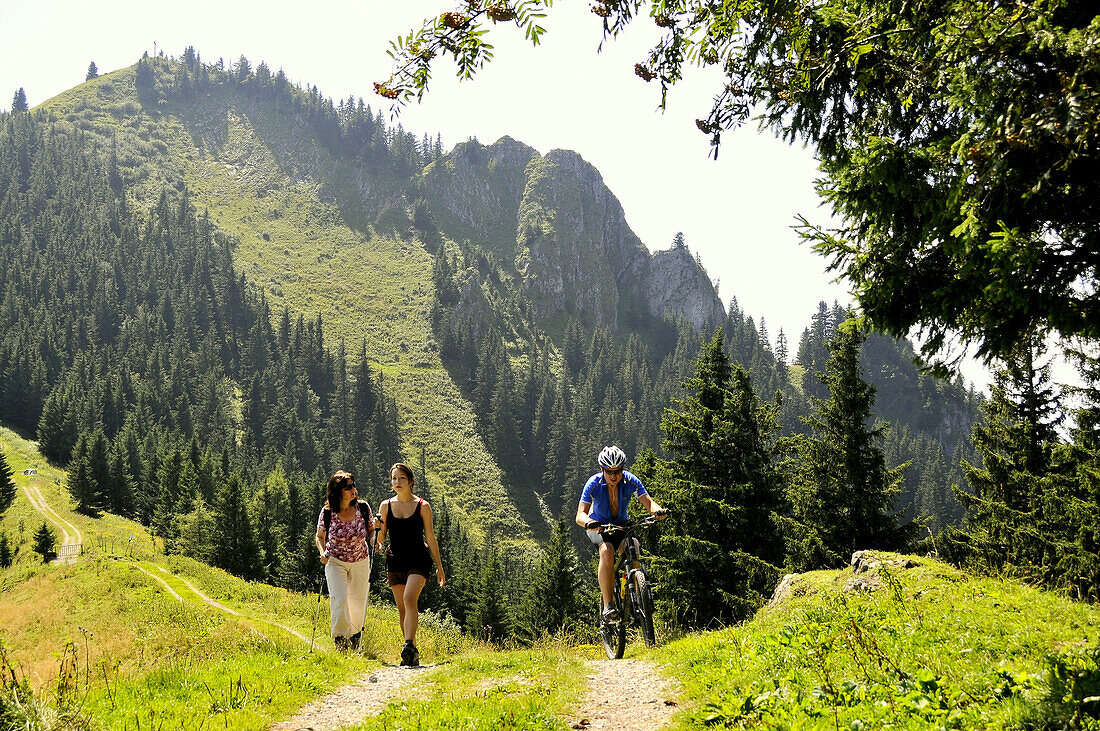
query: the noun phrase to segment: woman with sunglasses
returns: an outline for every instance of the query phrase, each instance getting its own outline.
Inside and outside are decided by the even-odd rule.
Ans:
[[[330,479],[327,486],[327,501],[318,518],[316,543],[324,569],[330,598],[331,632],[335,646],[340,650],[357,650],[361,639],[367,601],[371,563],[371,548],[376,526],[373,512],[365,502],[360,504],[353,474],[338,470]]]
[[[618,446],[608,446],[603,449],[597,459],[601,471],[591,476],[583,488],[576,516],[576,524],[587,529],[587,536],[599,550],[598,579],[601,591],[604,618],[609,621],[617,620],[616,611],[612,603],[614,557],[616,551],[620,550],[624,536],[621,532],[605,538],[600,526],[608,524],[622,525],[628,522],[627,513],[629,502],[635,494],[645,508],[660,519],[667,513],[659,504],[650,497],[641,481],[634,474],[624,470],[626,455]]]

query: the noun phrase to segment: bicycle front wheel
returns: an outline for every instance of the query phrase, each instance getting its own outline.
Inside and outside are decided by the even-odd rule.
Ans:
[[[654,611],[651,593],[647,577],[642,570],[638,570],[633,573],[634,602],[632,607],[636,621],[640,628],[646,646],[651,647],[655,645],[655,634],[653,620]]]
[[[613,603],[619,611],[619,621],[611,622],[605,621],[602,616],[602,601],[598,599],[597,604],[596,622],[603,646],[608,659],[621,659],[625,650],[626,635],[625,620],[621,598],[618,592],[614,592]]]

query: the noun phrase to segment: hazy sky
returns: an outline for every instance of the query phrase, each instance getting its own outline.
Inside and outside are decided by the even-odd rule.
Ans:
[[[782,327],[793,351],[819,300],[849,302],[848,290],[825,272],[826,262],[801,243],[791,227],[799,213],[816,222],[828,222],[812,190],[817,167],[809,150],[779,142],[753,125],[725,135],[718,161],[708,158],[709,139],[695,128],[694,119],[705,116],[718,79],[697,74],[671,92],[668,111],[658,111],[659,89],[632,73],[659,31],[643,18],[620,39],[608,42],[597,56],[602,28],[586,2],[561,2],[551,11],[543,44],[534,50],[510,24],[499,25],[492,39],[498,56],[473,81],[458,83],[451,65],[441,58],[425,102],[405,108],[398,121],[414,134],[441,134],[446,149],[472,136],[489,145],[505,133],[545,153],[554,148],[572,149],[597,168],[623,206],[629,224],[651,251],[667,248],[678,230],[701,259],[727,305],[732,297],[758,322],[764,317],[773,342]],[[5,30],[0,52],[0,108],[9,109],[14,91],[23,86],[32,107],[83,81],[90,61],[103,73],[133,64],[146,51],[178,56],[192,44],[205,62],[246,58],[283,70],[292,81],[313,85],[335,101],[353,95],[388,111],[388,102],[374,95],[372,82],[389,77],[389,41],[419,25],[423,18],[451,8],[448,0],[371,0],[305,3],[199,1],[168,5],[132,1],[0,0],[0,24]],[[967,369],[967,380],[985,380],[978,372]]]

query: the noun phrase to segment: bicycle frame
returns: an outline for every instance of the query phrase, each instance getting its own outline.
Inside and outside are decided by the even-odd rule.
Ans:
[[[620,616],[616,621],[605,621],[600,614],[598,626],[609,659],[621,658],[625,649],[625,630],[628,623],[635,624],[641,631],[646,644],[651,647],[655,642],[653,626],[653,610],[645,561],[642,557],[635,533],[637,529],[647,527],[656,522],[654,518],[649,517],[614,528],[626,532],[620,550],[616,550],[613,566],[613,602]]]

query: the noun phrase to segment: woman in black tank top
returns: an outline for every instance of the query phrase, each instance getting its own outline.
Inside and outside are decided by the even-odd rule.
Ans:
[[[389,546],[386,551],[388,576],[388,582],[399,610],[400,621],[405,640],[401,653],[401,665],[419,666],[419,655],[415,645],[415,637],[418,626],[418,598],[430,575],[433,561],[436,567],[438,584],[442,587],[446,581],[433,526],[433,514],[429,503],[413,494],[414,476],[411,468],[402,463],[395,463],[390,470],[391,486],[396,495],[380,504],[379,515],[383,525],[378,536],[379,546],[389,537]]]

